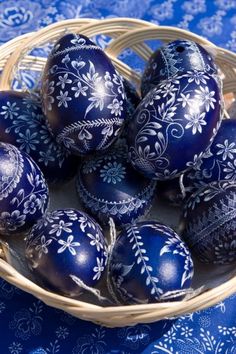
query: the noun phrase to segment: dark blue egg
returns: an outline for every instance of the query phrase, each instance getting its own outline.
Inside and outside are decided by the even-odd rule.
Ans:
[[[207,50],[197,43],[187,40],[176,40],[165,45],[154,52],[149,59],[142,77],[141,89],[143,97],[154,87],[162,81],[174,76],[178,76],[189,71],[193,71],[192,76],[193,74],[196,80],[201,80],[201,73],[198,79],[199,72],[204,72],[211,75],[217,74],[217,68],[211,55]]]
[[[202,71],[197,80],[195,80],[194,73],[187,73],[163,81],[146,95],[137,108],[129,127],[129,132],[128,136],[130,160],[134,167],[147,177],[162,180],[175,178],[192,167],[207,149],[218,130],[221,122],[222,113],[221,96],[221,91],[216,80],[212,77]]]
[[[25,253],[28,264],[33,274],[39,283],[48,289],[64,295],[73,297],[77,296],[88,287],[94,287],[99,281],[105,270],[107,261],[107,247],[102,230],[96,222],[86,214],[74,209],[66,209],[62,210],[57,210],[46,214],[32,229],[26,240],[26,249]]]
[[[48,188],[42,173],[41,171],[34,161],[25,153],[20,151],[13,145],[4,143],[0,143],[0,226],[0,234],[5,235],[18,234],[28,229],[41,218],[46,210],[48,203]]]
[[[24,92],[8,91],[0,91],[0,141],[13,144],[23,151],[29,154],[38,165],[44,174],[47,182],[52,183],[65,181],[73,177],[77,171],[78,161],[78,157],[71,155],[61,146],[56,143],[49,131],[46,124],[44,115],[37,97]]]
[[[124,121],[126,113],[126,107],[123,80],[105,53],[96,45],[86,37],[82,35],[72,34],[67,34],[57,41],[49,57],[44,71],[42,95],[44,107],[44,111],[48,119],[48,124],[58,143],[62,143],[67,149],[77,154],[84,155],[97,151],[107,149],[115,140],[119,133]]]
[[[236,181],[236,120],[232,119],[227,120],[223,120],[220,128],[211,145],[209,149],[192,169],[185,174],[183,182],[186,189],[187,193],[197,191],[197,189],[214,181],[227,180],[232,180]]]
[[[236,181],[216,181],[200,189],[187,200],[184,206],[184,211],[181,223],[183,238],[199,260],[205,263],[220,264],[229,264],[236,261]]]
[[[128,162],[128,158],[127,145],[122,145],[123,140],[104,155],[98,155],[86,160],[80,167],[77,183],[77,189],[79,198],[82,202],[86,209],[91,214],[104,225],[108,225],[109,218],[113,218],[116,226],[121,227],[134,221],[147,213],[151,207],[155,192],[156,182],[145,178],[137,173]]]
[[[193,274],[193,263],[188,249],[178,236],[172,229],[154,221],[146,221],[134,224],[128,227],[118,236],[112,252],[108,267],[108,286],[112,296],[119,303],[125,304],[146,303],[162,301],[179,300],[189,290]]]

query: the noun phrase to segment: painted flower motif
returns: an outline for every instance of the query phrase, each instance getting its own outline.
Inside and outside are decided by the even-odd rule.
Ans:
[[[112,103],[107,106],[107,109],[108,107],[111,111],[111,114],[115,114],[115,116],[121,116],[121,112],[123,111],[123,102],[122,100],[118,101],[119,100],[115,98]]]
[[[8,212],[2,212],[0,216],[0,229],[1,231],[5,231],[7,228],[9,231],[13,231],[20,227],[24,225],[26,216],[25,215],[21,215],[19,210],[14,210],[11,214]]]
[[[10,354],[20,354],[22,352],[23,348],[22,344],[18,342],[14,342],[8,347]]]
[[[42,329],[41,323],[43,319],[41,315],[40,314],[42,311],[42,305],[39,300],[38,303],[34,303],[32,304],[32,308],[28,309],[24,308],[15,313],[14,316],[13,320],[9,323],[9,328],[15,330],[15,335],[17,338],[21,338],[23,340],[28,340],[31,336],[32,335],[38,335],[41,333]]]
[[[87,95],[86,91],[88,90],[88,86],[82,86],[81,82],[79,80],[77,83],[77,87],[75,86],[70,89],[73,91],[75,91],[75,95],[74,95],[76,98],[80,96],[80,95],[87,96]]]
[[[205,108],[208,113],[210,109],[210,106],[213,110],[215,108],[214,104],[216,101],[215,97],[214,99],[215,93],[215,91],[213,91],[209,92],[209,90],[208,86],[203,87],[201,86],[200,85],[200,90],[196,90],[194,91],[198,94],[195,97],[199,102],[200,105],[205,105]]]
[[[191,337],[193,335],[192,331],[193,333],[193,328],[188,328],[190,327],[186,326],[181,328],[181,332],[180,335],[189,338],[187,337]]]
[[[93,276],[93,280],[98,280],[100,279],[101,275],[105,268],[103,262],[103,257],[101,260],[97,257],[96,256],[97,266],[94,267],[93,270],[96,274]]]
[[[103,247],[103,243],[102,243],[99,235],[97,232],[95,235],[90,233],[87,233],[87,236],[91,239],[90,244],[90,245],[95,246],[96,246],[97,251],[100,252],[100,248],[101,249],[105,248]]]
[[[48,239],[47,241],[44,235],[42,235],[41,238],[41,244],[36,246],[35,250],[39,253],[39,258],[43,257],[42,256],[42,254],[47,254],[48,252],[48,246],[51,244],[52,240],[53,239]]]
[[[185,114],[184,117],[189,121],[185,127],[187,129],[192,128],[192,133],[194,136],[197,132],[202,133],[202,126],[205,125],[206,125],[206,121],[204,120],[206,113],[204,112],[200,114],[200,113],[195,111],[193,112],[188,113],[190,114]]]
[[[19,115],[19,112],[18,112],[20,108],[18,106],[17,108],[16,102],[12,103],[11,104],[8,100],[5,106],[4,104],[1,108],[1,110],[0,114],[4,116],[4,119],[8,119],[8,118],[12,120],[13,119]]]
[[[189,93],[185,95],[182,93],[179,95],[182,96],[177,99],[178,102],[181,102],[183,108],[187,106],[185,105],[189,105],[191,104],[190,95]]]
[[[28,154],[32,151],[31,150],[35,151],[37,148],[36,144],[37,145],[39,144],[39,140],[35,138],[39,135],[37,134],[39,133],[35,132],[31,134],[30,129],[27,129],[25,133],[26,134],[19,132],[18,136],[21,138],[17,139],[17,142],[21,144],[21,146],[20,148],[25,150]]]
[[[51,225],[51,229],[52,228],[49,233],[49,234],[53,234],[55,233],[58,238],[64,230],[65,233],[66,232],[70,233],[73,231],[68,227],[72,225],[72,223],[65,223],[65,221],[64,220],[60,220],[58,224],[55,224]]]
[[[182,76],[188,78],[188,83],[190,83],[194,81],[197,85],[200,85],[202,83],[206,85],[207,83],[206,79],[207,80],[209,80],[209,76],[204,73],[205,72],[195,71],[187,71],[187,73]]]
[[[38,208],[39,209],[40,209],[41,205],[39,198],[37,198],[35,194],[31,194],[28,200],[26,200],[24,204],[24,208],[23,213],[26,214],[34,214]]]
[[[53,154],[50,154],[47,152],[40,151],[39,153],[40,157],[38,160],[40,162],[44,163],[45,166],[48,166],[48,163],[51,162],[55,161],[55,158],[51,155]]]
[[[227,259],[227,262],[234,262],[236,259],[236,240],[232,240],[231,242],[223,242],[216,247],[215,248],[214,250],[216,259],[217,262],[220,263],[224,264]]]
[[[225,177],[226,180],[231,179],[236,179],[236,158],[233,162],[229,161],[227,164],[227,165],[223,170],[223,171],[228,174]]]
[[[236,154],[236,144],[233,142],[229,144],[229,143],[228,139],[226,139],[223,144],[219,144],[215,145],[220,149],[217,151],[217,155],[222,155],[223,162],[224,161],[228,158],[231,159],[232,159],[236,156],[233,155]]]
[[[144,102],[145,102],[144,104],[145,108],[150,105],[153,105],[155,100],[156,101],[159,100],[161,98],[160,94],[160,90],[155,89],[151,91],[146,97]]]
[[[173,328],[171,328],[168,332],[163,335],[164,341],[165,342],[169,342],[167,343],[172,344],[175,340],[176,342],[177,337],[176,339],[176,333],[175,333]]]
[[[58,77],[58,81],[56,85],[57,86],[61,86],[61,89],[64,89],[66,84],[71,84],[72,82],[72,80],[70,79],[68,79],[68,73],[64,74],[64,76],[60,76]]]
[[[61,327],[57,328],[56,333],[55,331],[57,338],[62,339],[66,339],[68,337],[69,333],[69,332],[68,328],[60,326]]]
[[[92,159],[88,161],[87,161],[85,165],[84,163],[83,169],[83,173],[88,174],[94,172],[92,171],[96,171],[97,168],[100,167],[101,163],[101,160],[97,159],[99,160]]]
[[[116,161],[114,162],[108,162],[103,168],[100,172],[100,176],[103,180],[103,182],[105,182],[115,184],[123,179],[124,179],[126,173],[125,169],[122,165],[121,163],[117,163]]]
[[[165,97],[168,95],[170,95],[175,94],[173,93],[179,89],[173,85],[173,84],[169,82],[168,84],[163,87],[161,92],[164,98]]]
[[[63,253],[68,247],[69,252],[74,256],[76,255],[76,251],[74,247],[79,247],[80,245],[80,243],[78,242],[73,242],[75,236],[71,235],[69,237],[68,235],[67,241],[65,241],[61,239],[58,242],[58,243],[63,246],[59,248],[57,252],[58,254]]]
[[[218,326],[219,333],[222,333],[223,336],[230,335],[230,329],[228,327],[222,326]]]
[[[88,227],[95,229],[95,227],[94,223],[92,223],[85,215],[80,217],[79,217],[78,221],[80,224],[80,229],[84,232],[86,231],[84,230]]]
[[[68,107],[68,103],[66,103],[72,100],[72,98],[70,97],[68,97],[69,92],[67,91],[64,92],[60,90],[60,95],[56,97],[59,102],[58,103],[58,107],[64,106],[66,108]]]

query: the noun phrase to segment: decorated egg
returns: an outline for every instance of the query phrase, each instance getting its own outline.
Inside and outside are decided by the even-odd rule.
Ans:
[[[165,45],[154,52],[151,56],[147,64],[142,77],[141,89],[143,98],[153,87],[159,84],[162,80],[166,80],[174,76],[178,76],[187,72],[192,72],[192,79],[201,82],[202,78],[202,72],[212,75],[217,74],[217,68],[211,55],[204,47],[192,41],[186,40],[176,40]]]
[[[38,165],[42,171],[46,179],[49,183],[58,182],[62,182],[67,180],[74,176],[77,171],[78,161],[78,157],[71,155],[61,146],[56,143],[48,129],[45,122],[45,117],[42,112],[41,108],[36,96],[31,95],[25,92],[7,91],[0,91],[0,141],[13,144],[21,150],[29,154]]]
[[[25,254],[30,269],[38,282],[48,289],[67,296],[75,297],[85,290],[92,290],[97,284],[105,270],[107,259],[107,248],[101,227],[90,217],[87,214],[74,209],[62,209],[47,213],[38,223],[34,225],[26,240],[26,249]]]
[[[62,144],[71,152],[82,155],[88,154],[108,148],[115,140],[123,124],[126,113],[126,107],[123,80],[101,48],[96,45],[86,37],[82,35],[72,34],[67,34],[57,41],[47,61],[44,72],[43,81],[42,96],[44,111],[47,117],[49,126],[58,143]]]
[[[146,95],[137,108],[129,126],[128,139],[130,160],[133,166],[147,177],[160,180],[171,179],[177,177],[189,169],[194,165],[211,143],[220,126],[222,113],[221,100],[221,91],[216,80],[204,72],[199,73],[197,81],[194,72],[173,77],[163,81]]]
[[[48,188],[42,173],[36,164],[28,155],[23,152],[21,152],[13,145],[4,143],[0,143],[0,197],[0,233],[3,235],[18,234],[30,228],[45,212],[48,204]]]
[[[184,214],[181,222],[182,234],[191,251],[204,263],[221,264],[229,264],[236,261],[236,181],[216,181],[200,189],[187,200],[184,207]]]
[[[137,222],[129,226],[119,234],[112,251],[108,267],[108,286],[111,294],[117,303],[127,304],[156,302],[160,301],[177,300],[183,297],[190,287],[193,274],[193,263],[188,249],[178,236],[172,229],[154,221]]]
[[[223,120],[220,128],[209,149],[192,169],[185,174],[183,182],[187,192],[191,192],[192,193],[197,190],[197,189],[214,181],[227,180],[232,180],[236,181],[236,120],[232,119],[226,119],[228,120]]]
[[[87,211],[91,214],[104,225],[108,225],[109,217],[113,218],[116,226],[121,227],[134,221],[147,213],[151,207],[155,192],[156,182],[145,178],[134,170],[128,161],[128,153],[127,145],[123,144],[123,139],[118,144],[104,155],[99,155],[85,160],[80,167],[77,182],[77,189],[79,198],[85,207]]]

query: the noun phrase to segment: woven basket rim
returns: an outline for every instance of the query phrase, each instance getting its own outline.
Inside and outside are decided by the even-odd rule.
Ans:
[[[0,65],[3,69],[0,85],[0,90],[11,89],[12,74],[19,67],[27,68],[29,63],[37,70],[41,70],[45,64],[46,59],[33,57],[27,54],[34,44],[36,39],[37,44],[44,38],[56,37],[57,31],[60,33],[71,28],[78,32],[88,35],[92,35],[100,30],[114,37],[113,41],[107,46],[106,51],[119,71],[126,77],[136,82],[140,82],[140,76],[132,69],[117,59],[117,55],[128,45],[145,60],[152,51],[140,41],[145,40],[162,33],[163,39],[179,35],[194,40],[212,47],[216,52],[216,58],[222,64],[221,68],[225,75],[224,86],[226,92],[236,91],[236,54],[213,44],[210,41],[188,31],[168,26],[157,26],[146,21],[126,18],[117,18],[101,20],[88,18],[82,19],[65,20],[48,26],[38,31],[25,34],[11,40],[1,46],[0,59]],[[45,290],[21,274],[5,260],[0,258],[0,276],[12,284],[34,295],[47,304],[54,307],[59,308],[77,317],[110,327],[114,327],[132,325],[140,322],[147,323],[199,310],[216,304],[236,292],[236,274],[223,283],[190,299],[173,302],[156,303],[141,305],[111,306],[104,307],[62,296]]]

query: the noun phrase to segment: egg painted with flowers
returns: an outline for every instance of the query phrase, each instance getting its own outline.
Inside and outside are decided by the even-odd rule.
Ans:
[[[165,45],[155,51],[151,56],[147,64],[142,77],[141,89],[143,98],[153,87],[159,84],[162,80],[166,80],[177,75],[180,75],[187,72],[193,72],[196,80],[200,81],[202,76],[202,72],[212,75],[217,74],[217,68],[211,55],[204,47],[195,42],[187,40],[176,40]]]
[[[30,269],[37,280],[43,286],[48,289],[70,297],[75,297],[85,290],[95,287],[99,281],[105,270],[107,261],[107,246],[100,226],[90,217],[86,214],[75,209],[60,209],[48,213],[33,227],[26,240],[26,249],[25,254]]]
[[[0,143],[0,189],[0,234],[5,235],[18,234],[30,228],[45,212],[48,204],[48,189],[43,175],[41,171],[32,159],[28,155],[23,152],[21,152],[14,146],[10,144]]]
[[[217,181],[209,184],[200,189],[187,200],[184,206],[184,210],[181,225],[183,237],[190,249],[202,262],[216,264],[229,264],[236,261],[236,181]]]
[[[116,139],[123,124],[126,112],[125,96],[122,78],[116,70],[110,60],[100,47],[96,45],[86,37],[82,35],[72,34],[67,34],[57,41],[47,61],[44,72],[43,81],[42,95],[44,110],[48,120],[48,125],[57,142],[63,145],[71,152],[81,155],[86,155],[98,150],[103,150],[109,147]]]
[[[189,169],[194,165],[211,143],[219,128],[221,121],[222,111],[221,102],[221,91],[217,81],[211,76],[203,72],[196,77],[194,72],[175,76],[163,81],[149,92],[141,102],[135,111],[134,116],[130,124],[128,137],[130,161],[136,169],[142,173],[147,177],[160,180],[171,179],[177,177]]]
[[[236,181],[236,120],[232,119],[226,119],[228,120],[223,120],[220,128],[209,149],[192,169],[185,174],[183,182],[187,192],[193,193],[197,191],[197,189],[214,181],[227,180],[232,180]]]
[[[77,189],[79,198],[87,210],[91,214],[104,225],[108,225],[109,217],[113,218],[116,226],[121,227],[132,222],[138,218],[145,215],[151,207],[155,192],[156,182],[145,178],[134,170],[128,161],[128,149],[122,138],[118,144],[104,155],[98,155],[86,160],[81,166],[79,172],[77,180]]]
[[[118,235],[117,239],[113,248],[108,267],[108,287],[111,294],[117,303],[125,304],[146,303],[163,301],[178,300],[182,298],[189,290],[193,274],[193,263],[188,248],[175,232],[170,228],[164,225],[154,221],[145,221],[130,225]]]
[[[7,91],[0,91],[0,141],[13,144],[23,151],[29,154],[38,165],[42,171],[48,183],[62,182],[71,178],[76,174],[78,163],[78,157],[72,155],[55,141],[49,131],[46,124],[44,115],[41,108],[38,98],[25,92]]]

